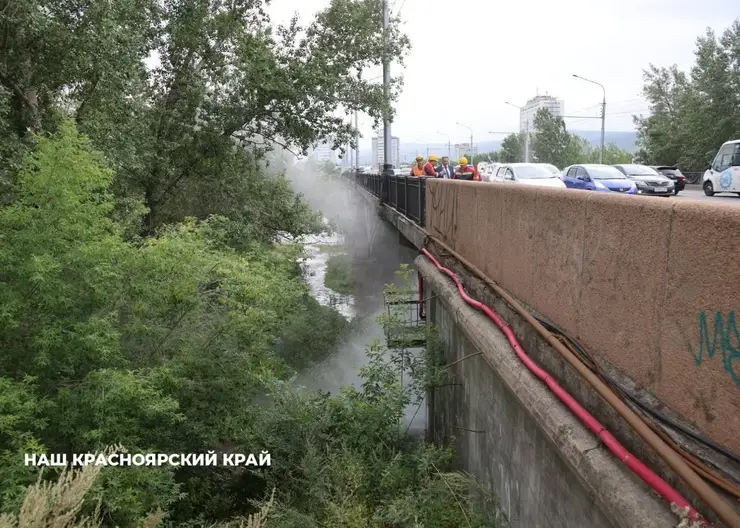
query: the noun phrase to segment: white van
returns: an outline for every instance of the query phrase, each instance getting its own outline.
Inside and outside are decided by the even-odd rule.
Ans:
[[[723,144],[719,150],[710,168],[704,173],[703,180],[703,190],[707,196],[712,196],[717,193],[722,193],[727,192],[740,194],[740,139],[736,139]]]

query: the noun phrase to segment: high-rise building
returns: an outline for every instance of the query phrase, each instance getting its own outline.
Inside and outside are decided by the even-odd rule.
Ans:
[[[384,158],[384,139],[382,135],[380,135],[372,138],[372,162],[373,168],[382,169],[383,164],[385,163]],[[398,168],[400,161],[400,141],[398,137],[394,136],[392,137],[391,152],[391,158],[390,162],[394,168]]]
[[[536,132],[534,122],[537,111],[542,108],[549,110],[554,116],[562,116],[564,113],[564,101],[555,98],[549,95],[538,95],[531,99],[524,105],[520,111],[520,132],[525,133],[528,128],[530,133]]]
[[[477,150],[479,149],[475,145],[471,147],[469,143],[463,143],[459,144],[455,144],[455,159],[457,160],[463,156],[475,156],[478,154]]]

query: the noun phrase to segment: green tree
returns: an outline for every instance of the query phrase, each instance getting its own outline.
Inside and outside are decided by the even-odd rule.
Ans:
[[[498,153],[499,160],[504,163],[510,163],[519,162],[524,159],[524,155],[525,139],[523,134],[511,134],[502,140],[501,148]]]
[[[616,164],[630,164],[634,156],[629,152],[612,143],[605,144],[603,160],[603,163],[611,165]],[[585,163],[600,163],[600,146],[594,146],[589,144],[583,151],[580,162]]]
[[[728,140],[740,137],[740,111],[736,100],[740,85],[740,72],[734,65],[740,61],[740,18],[718,37],[711,28],[697,40],[694,65],[689,74],[680,71],[676,65],[667,68],[651,65],[644,73],[644,95],[650,105],[651,116],[634,118],[638,133],[638,145],[643,159],[650,164],[679,164],[684,170],[699,171],[704,170],[721,144]]]
[[[531,149],[534,159],[541,163],[549,163],[558,167],[562,167],[566,166],[567,162],[568,149],[571,145],[570,140],[570,135],[567,131],[563,120],[560,116],[555,116],[548,110],[543,108],[538,110],[535,116],[534,124],[536,132],[531,135]]]
[[[362,72],[381,64],[384,56],[402,59],[409,46],[395,19],[385,48],[381,29],[382,3],[378,0],[335,0],[304,28],[294,20],[286,28],[271,25],[260,0],[213,2],[206,0],[128,0],[121,2],[93,0],[80,9],[75,3],[46,1],[18,3],[7,0],[0,4],[6,36],[0,44],[0,56],[5,58],[1,76],[7,129],[19,139],[27,138],[26,130],[52,130],[61,112],[71,112],[82,132],[87,133],[112,162],[120,195],[141,197],[149,210],[143,230],[150,235],[161,224],[193,216],[204,218],[209,214],[222,214],[228,205],[230,216],[259,231],[276,227],[271,208],[250,198],[260,172],[256,160],[276,143],[303,151],[326,137],[339,146],[354,140],[355,129],[337,116],[337,111],[362,110],[377,122],[391,110],[380,85],[362,79]],[[160,65],[147,70],[143,60],[156,51]],[[301,209],[279,211],[291,215],[301,227]],[[391,95],[397,97],[399,82],[396,78]]]

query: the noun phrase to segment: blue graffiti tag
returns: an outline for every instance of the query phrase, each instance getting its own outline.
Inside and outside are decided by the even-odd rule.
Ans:
[[[701,312],[699,316],[699,350],[698,355],[694,353],[693,347],[689,344],[689,350],[696,362],[697,366],[701,365],[704,359],[704,348],[708,358],[713,358],[718,344],[720,348],[724,370],[732,377],[736,384],[740,387],[740,377],[733,367],[733,361],[740,361],[740,333],[737,328],[735,311],[730,311],[727,316],[726,322],[722,312],[715,312],[714,323],[714,330],[710,344],[706,312]]]

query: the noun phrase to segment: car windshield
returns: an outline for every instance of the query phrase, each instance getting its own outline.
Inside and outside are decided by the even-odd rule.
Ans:
[[[550,164],[543,164],[543,167],[548,170],[553,174],[556,175],[560,174],[560,170],[555,166]]]
[[[521,179],[540,179],[551,178],[555,176],[552,172],[541,166],[537,166],[531,165],[529,166],[523,166],[515,167],[516,176]]]
[[[627,179],[619,170],[613,167],[607,166],[601,167],[588,167],[588,173],[596,180],[622,180]]]
[[[649,167],[641,165],[622,165],[627,174],[635,176],[654,176],[658,173],[653,169]]]

